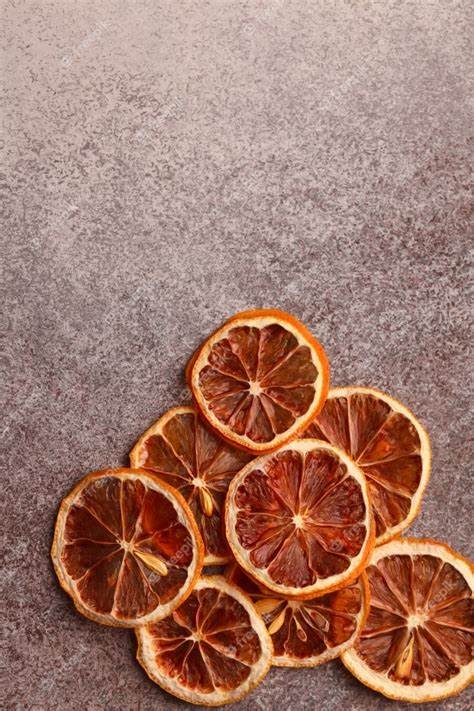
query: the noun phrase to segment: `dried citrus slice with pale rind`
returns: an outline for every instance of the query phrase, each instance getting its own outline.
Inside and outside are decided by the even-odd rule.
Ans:
[[[347,585],[360,574],[374,545],[374,526],[365,477],[355,463],[342,451],[327,443],[311,439],[300,439],[286,445],[275,453],[259,457],[241,470],[231,482],[226,501],[226,535],[237,562],[258,583],[285,596],[308,599]]]
[[[211,706],[218,706],[238,701],[248,694],[265,676],[271,664],[273,650],[271,640],[263,621],[254,608],[249,598],[238,588],[219,576],[204,576],[198,580],[194,590],[185,602],[169,616],[162,621],[136,629],[138,648],[137,658],[151,679],[168,692],[190,703]]]
[[[367,569],[370,591],[370,612],[360,636],[354,647],[342,655],[343,663],[360,681],[390,698],[402,701],[419,702],[435,701],[459,693],[474,680],[474,568],[471,563],[445,545],[434,540],[402,538],[391,541],[377,548]]]
[[[329,371],[326,357],[320,344],[298,320],[284,312],[273,310],[255,310],[236,315],[208,339],[193,358],[188,369],[188,377],[193,396],[201,412],[211,426],[229,441],[251,452],[262,453],[274,450],[299,433],[317,414],[325,399],[329,381]]]
[[[228,485],[235,474],[251,459],[251,455],[229,444],[205,424],[193,407],[184,406],[171,409],[166,413],[144,433],[130,453],[131,467],[140,467],[150,470],[179,491],[188,503],[196,520],[205,545],[205,565],[219,565],[229,561],[230,553],[225,536],[222,518]]]
[[[72,598],[78,610],[87,617],[97,622],[110,625],[131,627],[164,617],[182,602],[190,592],[202,568],[204,547],[190,509],[180,494],[148,471],[121,468],[104,470],[87,475],[62,502],[57,519],[51,555],[59,581]]]
[[[265,623],[272,639],[274,650],[272,664],[276,666],[295,667],[314,667],[338,657],[353,645],[367,616],[368,608],[368,585],[364,573],[350,585],[344,588],[311,600],[289,600],[259,585],[250,578],[235,564],[230,564],[226,570],[225,577],[248,594]]]
[[[386,542],[408,527],[419,511],[423,494],[429,479],[431,463],[431,449],[428,435],[411,411],[395,399],[375,389],[355,386],[331,389],[322,411],[304,433],[303,437],[315,437],[328,441],[341,448],[353,458],[366,476],[372,503],[376,527],[377,545]]]

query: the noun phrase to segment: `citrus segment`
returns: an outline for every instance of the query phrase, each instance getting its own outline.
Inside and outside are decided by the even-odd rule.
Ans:
[[[406,528],[416,516],[429,478],[431,459],[430,443],[427,433],[409,410],[393,398],[372,388],[347,387],[332,389],[321,412],[309,426],[303,436],[316,437],[340,447],[354,459],[366,476],[373,507],[376,528],[377,544],[385,543]]]
[[[195,517],[205,545],[205,565],[223,564],[229,560],[230,552],[224,536],[222,516],[228,485],[235,474],[251,459],[250,455],[224,441],[205,424],[192,406],[175,407],[166,413],[144,433],[130,453],[131,466],[142,467],[153,472],[180,492],[188,503]]]
[[[368,492],[363,474],[348,456],[328,443],[302,438],[287,445],[275,453],[261,457],[248,464],[231,482],[226,501],[226,530],[228,540],[238,563],[258,582],[281,594],[299,598],[310,598],[346,585],[358,575],[373,547],[374,535]]]
[[[343,661],[350,671],[365,684],[392,698],[409,701],[433,701],[459,692],[472,681],[474,674],[473,648],[474,640],[474,574],[472,565],[445,545],[426,539],[397,539],[376,549],[367,572],[370,589],[370,613],[354,648],[343,655]]]
[[[352,646],[366,617],[368,609],[368,589],[364,573],[357,580],[347,587],[311,600],[288,600],[256,583],[250,578],[235,564],[230,564],[226,570],[226,578],[246,592],[252,600],[257,610],[262,617],[272,638],[274,650],[272,662],[275,666],[313,667],[335,658]]]
[[[132,626],[165,616],[186,597],[201,569],[203,560],[203,545],[191,512],[180,495],[155,477],[142,470],[117,469],[98,472],[86,476],[62,502],[57,519],[52,550],[52,561],[61,584],[70,595],[79,611],[95,621],[110,625]]]
[[[272,644],[264,623],[253,607],[249,599],[236,587],[220,576],[206,576],[199,579],[192,593],[182,605],[164,620],[137,629],[138,647],[137,658],[152,680],[169,692],[180,698],[192,703],[212,706],[235,702],[247,694],[263,679],[271,664]]]
[[[323,349],[300,322],[284,312],[268,310],[256,310],[235,316],[209,338],[190,362],[188,374],[193,395],[204,417],[227,439],[252,452],[265,452],[273,450],[296,434],[317,414],[326,396],[329,378],[328,365]]]

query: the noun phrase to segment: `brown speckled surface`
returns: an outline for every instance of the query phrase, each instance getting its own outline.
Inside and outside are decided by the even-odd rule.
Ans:
[[[467,298],[469,231],[468,1],[252,1],[2,0],[3,96],[1,149],[4,256],[1,371],[6,390],[2,434],[4,568],[1,576],[6,679],[2,709],[79,710],[185,708],[150,683],[136,663],[131,633],[98,627],[79,616],[57,585],[48,559],[56,505],[85,471],[123,463],[134,440],[157,414],[184,399],[182,367],[197,343],[226,316],[247,306],[280,306],[302,318],[327,347],[335,384],[358,383],[383,387],[412,407],[431,433],[434,453],[433,473],[422,512],[411,532],[442,538],[466,555],[472,555],[472,421],[469,417],[469,303]],[[273,669],[261,687],[239,709],[404,709],[363,688],[336,662],[311,671]],[[441,707],[459,711],[473,706],[470,690]]]

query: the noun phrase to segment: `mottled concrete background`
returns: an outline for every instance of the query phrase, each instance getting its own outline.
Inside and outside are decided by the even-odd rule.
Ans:
[[[414,534],[439,537],[472,556],[472,498],[468,274],[469,200],[469,1],[211,0],[206,2],[139,0],[2,0],[2,204],[5,219],[1,335],[5,346],[0,364],[7,383],[2,430],[4,568],[1,576],[6,672],[4,708],[46,710],[184,709],[149,681],[134,660],[135,643],[130,633],[100,627],[80,617],[57,585],[48,558],[57,503],[86,471],[124,463],[133,441],[162,411],[185,399],[182,366],[202,338],[232,312],[254,306],[279,306],[301,317],[324,344],[330,357],[334,384],[370,384],[384,388],[411,406],[433,436],[434,468],[421,516],[412,528]],[[401,709],[359,685],[337,662],[311,671],[273,669],[261,687],[237,707],[242,710]],[[474,698],[469,691],[441,706],[453,710],[473,708]]]

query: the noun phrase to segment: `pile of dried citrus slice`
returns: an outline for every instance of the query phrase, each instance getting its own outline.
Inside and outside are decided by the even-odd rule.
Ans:
[[[474,678],[474,565],[445,545],[433,540],[399,537],[417,515],[430,473],[431,453],[428,435],[412,413],[394,398],[368,387],[329,388],[329,367],[322,347],[298,320],[278,310],[247,311],[231,318],[205,341],[187,365],[186,375],[194,404],[170,409],[141,436],[130,455],[131,469],[110,469],[87,475],[62,502],[57,519],[51,556],[60,582],[82,614],[102,624],[136,628],[139,661],[151,679],[172,694],[191,703],[218,706],[239,700],[261,682],[271,666],[313,667],[338,657],[361,682],[390,698],[414,702],[433,701],[461,692]],[[221,575],[202,574],[203,566],[226,566]]]

